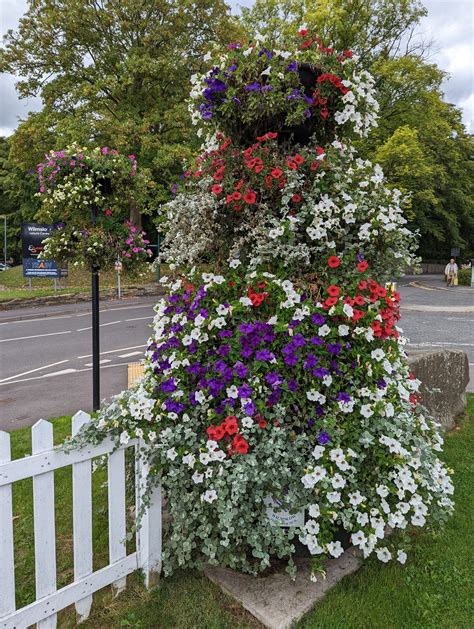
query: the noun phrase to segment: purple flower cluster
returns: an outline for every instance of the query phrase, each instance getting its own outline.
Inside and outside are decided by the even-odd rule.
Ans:
[[[257,318],[237,323],[231,321],[221,329],[202,327],[211,338],[201,343],[194,339],[183,343],[184,337],[191,339],[189,333],[198,314],[207,321],[216,303],[230,304],[231,299],[222,300],[222,287],[218,289],[221,293],[218,299],[202,285],[196,290],[190,285],[181,292],[170,295],[164,313],[171,319],[176,315],[185,315],[188,323],[168,323],[163,339],[150,343],[151,360],[154,372],[161,377],[155,393],[168,412],[179,414],[196,407],[205,399],[215,415],[222,415],[244,413],[251,416],[259,413],[271,418],[272,408],[279,403],[292,410],[288,418],[289,425],[298,425],[313,433],[320,443],[325,443],[331,438],[323,429],[328,404],[335,404],[340,401],[349,402],[351,398],[337,378],[351,371],[353,363],[350,343],[342,343],[336,339],[326,340],[316,335],[318,328],[326,323],[327,315],[316,311],[305,321],[291,320],[286,327],[276,329],[265,321]],[[327,375],[337,379],[331,389],[325,389],[326,402],[314,402],[306,398],[306,391],[326,386],[321,382]],[[187,365],[179,369],[179,375],[171,369],[171,360],[186,358]],[[379,379],[378,385],[383,388],[384,382]]]

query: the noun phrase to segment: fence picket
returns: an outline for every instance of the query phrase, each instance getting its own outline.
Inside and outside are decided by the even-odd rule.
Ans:
[[[126,544],[125,540],[126,532],[126,505],[125,466],[125,450],[118,450],[108,456],[108,498],[109,520],[109,559],[110,563],[120,560],[126,556]],[[122,578],[113,584],[114,594],[117,595],[126,587],[126,578]]]
[[[0,432],[0,629],[16,629],[37,623],[38,629],[54,629],[57,624],[57,612],[74,603],[81,622],[89,615],[93,593],[111,584],[117,594],[126,586],[126,577],[138,568],[144,569],[147,588],[155,584],[161,570],[161,486],[156,487],[145,501],[144,493],[148,476],[148,465],[137,456],[135,486],[135,511],[141,514],[141,506],[145,506],[137,536],[137,551],[126,555],[126,499],[125,448],[145,448],[144,441],[133,440],[116,450],[112,439],[106,438],[103,442],[65,451],[54,447],[52,424],[40,419],[32,428],[32,455],[11,462],[10,437],[6,432]],[[35,602],[16,610],[12,492],[12,483],[27,478],[33,478],[33,500],[36,594]],[[57,591],[56,564],[54,470],[72,466],[73,489],[74,561],[74,582]],[[92,537],[92,458],[108,454],[109,550],[109,564],[100,570],[93,572]],[[90,415],[79,411],[73,418],[73,435],[90,419]]]
[[[15,579],[14,556],[13,520],[12,497],[12,485],[0,486],[0,555],[1,559],[0,580],[0,619],[15,610]],[[11,461],[10,436],[7,432],[0,431],[0,464]]]
[[[162,506],[161,485],[157,485],[153,490],[147,501],[147,506],[143,514],[137,534],[137,543],[139,567],[144,571],[146,588],[156,586],[161,570],[162,534]],[[144,505],[143,498],[149,471],[147,463],[141,457],[137,457],[136,492],[136,502],[138,511]],[[145,447],[144,442],[140,442],[140,447]]]
[[[92,574],[93,569],[92,540],[92,488],[91,459],[73,464],[72,478],[73,482],[73,531],[74,553],[74,580],[78,581]],[[79,622],[83,621],[89,616],[93,599],[92,594],[76,601],[75,607]],[[90,415],[80,410],[72,417],[72,432],[73,436],[77,434],[81,427],[90,421]]]
[[[55,534],[55,507],[54,484],[54,472],[45,472],[33,478],[34,528],[35,556],[36,598],[40,599],[56,592],[56,557]],[[53,425],[45,420],[39,420],[32,428],[32,449],[34,454],[53,449]],[[46,617],[38,622],[38,629],[55,629],[57,622],[57,615],[47,613]]]

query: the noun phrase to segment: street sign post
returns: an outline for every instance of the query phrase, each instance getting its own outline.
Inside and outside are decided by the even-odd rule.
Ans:
[[[122,263],[120,259],[117,259],[117,260],[115,264],[115,269],[117,273],[117,279],[118,295],[118,299],[121,299],[121,274],[123,267]]]

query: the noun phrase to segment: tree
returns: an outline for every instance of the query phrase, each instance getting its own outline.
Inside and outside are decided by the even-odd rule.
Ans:
[[[431,44],[423,40],[417,32],[419,21],[428,11],[416,0],[277,0],[257,0],[253,7],[243,10],[243,22],[248,30],[252,27],[276,35],[305,25],[337,50],[352,49],[360,58],[361,64],[375,76],[380,106],[379,127],[366,139],[358,143],[358,149],[369,159],[382,161],[392,184],[413,192],[409,214],[411,225],[420,230],[420,253],[427,258],[444,258],[449,255],[451,246],[461,246],[466,257],[474,254],[474,205],[473,140],[466,133],[459,110],[444,101],[441,85],[446,74],[425,58]]]
[[[221,45],[229,40],[236,28],[224,0],[185,0],[178,3],[165,0],[32,0],[16,32],[8,31],[0,64],[1,69],[19,76],[17,88],[20,96],[40,95],[45,109],[38,115],[31,115],[25,125],[38,134],[55,136],[50,146],[41,145],[42,151],[61,146],[65,140],[105,145],[137,155],[142,165],[151,169],[156,188],[154,197],[156,203],[167,196],[170,184],[181,170],[183,160],[189,157],[196,142],[189,132],[188,114],[185,101],[190,88],[188,79],[200,66],[203,53],[215,42]]]

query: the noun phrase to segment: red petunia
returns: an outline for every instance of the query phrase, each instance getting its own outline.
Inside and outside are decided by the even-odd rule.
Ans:
[[[266,428],[267,424],[268,423],[264,420],[260,420],[258,426],[262,429]]]
[[[330,256],[327,262],[329,267],[334,269],[339,267],[340,265],[340,259],[336,256]]]
[[[271,170],[271,176],[276,179],[278,179],[282,176],[283,172],[280,168],[276,168]]]
[[[228,416],[225,421],[224,428],[225,426],[225,431],[230,435],[236,434],[238,431],[238,427],[237,420],[235,416]]]
[[[359,262],[356,267],[359,272],[365,272],[368,268],[368,264],[366,260],[363,260]]]
[[[215,440],[216,434],[216,427],[214,426],[209,426],[206,431],[208,435],[211,440]]]
[[[294,162],[299,165],[303,164],[305,161],[304,157],[303,157],[299,154],[298,154],[293,157]]]
[[[358,289],[360,290],[366,290],[368,285],[366,280],[360,280],[358,284]]]
[[[278,133],[274,132],[268,132],[267,135],[268,139],[276,139],[278,137]]]
[[[327,293],[332,297],[338,297],[340,293],[340,289],[338,286],[334,285],[330,285],[327,290]]]
[[[222,193],[223,192],[223,188],[218,184],[216,184],[212,186],[211,190],[213,194],[218,195]]]
[[[297,170],[298,166],[296,162],[290,159],[288,159],[287,162],[287,166],[292,170]]]
[[[304,28],[303,28],[298,31],[298,35],[301,37],[307,37],[308,33],[308,29]]]
[[[326,306],[331,307],[336,305],[338,301],[339,300],[335,297],[329,297],[324,302]]]
[[[311,169],[309,170],[314,171],[318,169],[320,165],[320,161],[316,160],[315,160],[311,163],[310,168]]]
[[[263,165],[259,164],[260,165],[255,166],[255,173],[260,173],[263,169]]]
[[[233,200],[239,201],[242,197],[242,195],[238,190],[231,195]]]
[[[301,49],[305,49],[312,45],[312,43],[313,43],[311,39],[307,39],[306,41],[302,43],[300,47]]]
[[[300,203],[302,199],[302,197],[298,194],[294,194],[291,199],[292,201],[296,203]]]
[[[215,432],[215,436],[214,440],[216,440],[218,441],[224,437],[225,433],[225,428],[221,425],[220,425],[216,427]]]
[[[256,196],[254,192],[250,190],[247,190],[243,198],[244,202],[248,204],[252,204],[255,203],[256,199]]]

